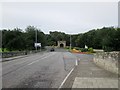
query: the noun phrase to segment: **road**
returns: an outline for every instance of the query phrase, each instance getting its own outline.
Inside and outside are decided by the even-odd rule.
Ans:
[[[70,71],[75,67],[76,56],[62,49],[56,49],[56,51],[54,52],[50,52],[38,53],[31,55],[27,57],[21,58],[15,60],[3,62],[2,65],[2,78],[3,88],[59,88],[61,84]]]

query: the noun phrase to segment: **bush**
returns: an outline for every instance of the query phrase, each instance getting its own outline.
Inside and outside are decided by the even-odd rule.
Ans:
[[[109,52],[113,51],[113,48],[109,47],[105,47],[104,50],[105,52]]]
[[[87,52],[89,50],[85,48],[81,48],[81,50],[80,48],[81,52]]]
[[[69,49],[71,47],[67,46],[66,45],[65,49]]]
[[[78,47],[74,47],[74,49],[79,50],[81,49]]]
[[[89,48],[88,51],[92,53],[94,52],[93,49],[94,48]]]

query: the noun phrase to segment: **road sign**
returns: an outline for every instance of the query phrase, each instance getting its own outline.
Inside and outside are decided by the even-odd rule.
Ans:
[[[41,47],[41,43],[35,43],[35,45],[34,43],[35,47]]]
[[[85,45],[85,48],[88,49],[88,46]]]

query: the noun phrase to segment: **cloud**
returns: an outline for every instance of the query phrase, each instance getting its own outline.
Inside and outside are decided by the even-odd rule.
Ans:
[[[67,2],[61,3],[27,3],[23,2],[25,3],[3,3],[2,22],[2,28],[10,28],[19,27],[24,29],[25,27],[29,25],[33,25],[38,27],[42,29],[45,33],[48,33],[50,29],[51,30],[59,30],[63,31],[67,33],[79,33],[84,32],[91,29],[96,28],[107,26],[116,26],[117,24],[118,16],[117,11],[118,7],[117,6],[117,2],[95,2],[87,2],[71,3]]]

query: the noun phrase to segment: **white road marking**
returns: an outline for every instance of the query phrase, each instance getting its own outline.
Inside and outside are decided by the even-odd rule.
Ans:
[[[44,57],[39,60],[37,60],[30,63],[17,69],[18,70],[22,69],[27,66],[30,65],[31,65],[36,62],[40,61],[42,59],[44,59],[57,53],[52,53],[52,54],[46,57]],[[1,77],[7,75],[8,73],[4,73],[6,74],[0,76]],[[14,71],[10,72],[9,73],[11,73],[15,72]]]
[[[22,62],[16,64],[22,64],[26,62],[27,61],[24,61]]]
[[[78,64],[78,60],[76,59],[75,65],[77,66]]]
[[[31,65],[36,62],[38,62],[38,60],[36,61],[34,61],[26,65]]]
[[[24,61],[22,62],[18,63],[20,62],[16,63],[17,64],[22,64],[28,61]],[[41,58],[45,56],[47,55],[42,55]],[[30,64],[31,66],[31,63],[27,64],[29,65]]]
[[[34,61],[26,65],[32,65],[34,63],[38,62],[40,60],[35,60],[37,61]],[[51,55],[49,55],[40,59],[41,60],[49,57],[55,54],[55,53]]]
[[[65,78],[59,87],[58,90],[62,87],[65,82],[72,72],[73,72],[74,68],[73,68]]]

